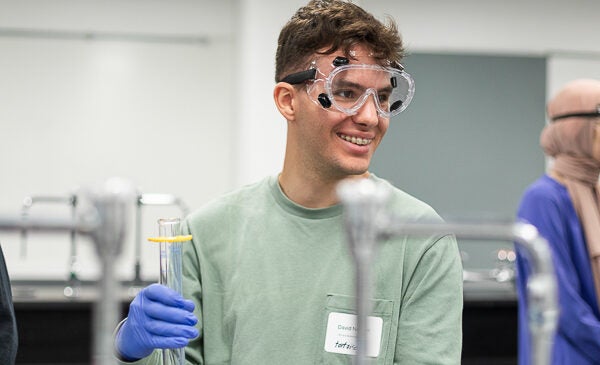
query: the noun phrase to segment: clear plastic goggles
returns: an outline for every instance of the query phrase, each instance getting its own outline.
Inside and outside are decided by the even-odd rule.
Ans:
[[[346,57],[337,57],[333,62],[333,69],[326,77],[316,78],[324,75],[319,69],[315,67],[308,70],[286,76],[282,81],[292,84],[297,84],[307,81],[312,81],[306,85],[308,94],[313,101],[329,111],[331,107],[348,115],[355,115],[368,99],[372,96],[379,115],[388,118],[401,113],[410,103],[414,94],[414,82],[411,76],[403,70],[400,64],[398,68],[367,64],[350,64]]]

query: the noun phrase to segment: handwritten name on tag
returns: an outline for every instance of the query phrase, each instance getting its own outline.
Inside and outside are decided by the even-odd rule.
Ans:
[[[357,337],[358,333],[357,326],[357,316],[353,314],[331,312],[328,317],[326,335],[324,349],[328,352],[352,355],[356,355],[357,351]],[[383,325],[383,319],[379,317],[367,316],[366,335],[367,347],[364,355],[370,357],[375,357],[379,356]]]

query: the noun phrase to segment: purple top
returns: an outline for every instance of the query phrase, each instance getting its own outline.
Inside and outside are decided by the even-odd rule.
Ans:
[[[518,218],[536,226],[542,236],[548,240],[552,252],[558,284],[560,314],[552,354],[552,364],[575,364],[579,365],[600,364],[600,320],[591,267],[583,230],[565,186],[545,175],[528,187],[522,198],[518,212]],[[519,327],[519,365],[531,364],[531,342],[529,338],[527,315],[526,280],[531,271],[525,252],[517,247],[517,291],[519,299],[518,319]]]

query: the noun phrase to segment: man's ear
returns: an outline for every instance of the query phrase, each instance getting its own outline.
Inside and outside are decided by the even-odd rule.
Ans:
[[[294,120],[296,116],[297,100],[297,91],[294,86],[288,83],[282,82],[278,82],[275,86],[273,94],[275,103],[278,109],[284,118],[289,121]]]

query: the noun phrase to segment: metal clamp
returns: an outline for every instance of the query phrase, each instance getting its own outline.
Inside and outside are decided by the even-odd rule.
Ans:
[[[115,277],[114,266],[116,258],[120,255],[126,233],[128,212],[129,208],[134,202],[135,192],[133,185],[126,180],[118,178],[113,178],[100,185],[88,189],[83,197],[81,214],[71,219],[31,218],[24,220],[20,217],[0,217],[0,231],[33,231],[58,232],[73,231],[92,238],[101,264],[102,270],[98,284],[99,292],[97,305],[94,311],[94,339],[92,363],[100,365],[115,364],[113,352],[113,341],[112,334],[116,326],[119,313],[119,303],[117,295],[119,285]]]

